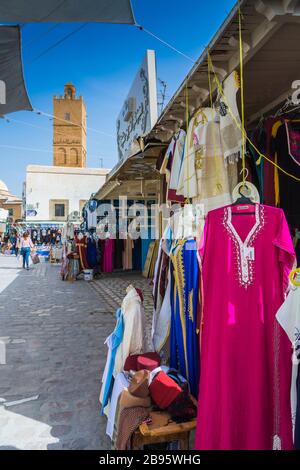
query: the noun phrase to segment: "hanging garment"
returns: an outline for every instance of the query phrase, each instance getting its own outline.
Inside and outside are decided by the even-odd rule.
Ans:
[[[241,127],[242,124],[240,119],[236,96],[240,86],[238,73],[234,70],[225,80],[223,86],[223,92],[226,98],[220,97],[219,107],[220,115],[220,124],[221,140],[225,162],[227,164],[237,162],[242,155],[242,141],[243,143]]]
[[[300,395],[298,373],[299,375],[300,349],[300,287],[292,287],[285,301],[278,311],[276,317],[282,328],[283,328],[292,344],[293,350],[293,355],[292,359],[293,365],[292,372],[291,395],[291,403],[293,426],[295,446],[300,451],[300,420],[299,422],[300,414]],[[298,275],[298,281],[300,281],[300,275]]]
[[[140,271],[141,271],[141,238],[139,238],[133,241],[133,270]]]
[[[116,354],[115,368],[114,375],[123,371],[124,365],[126,360],[129,355],[145,353],[145,317],[144,310],[140,296],[134,287],[130,285],[126,290],[127,294],[122,303],[122,309],[124,321],[124,333],[122,342],[119,347]]]
[[[276,122],[281,123],[280,119],[276,118],[268,118],[265,122],[263,127],[264,129],[265,140],[264,151],[263,153],[267,156],[270,161],[264,159],[264,172],[263,176],[264,182],[264,199],[263,197],[264,204],[274,206],[276,205],[275,198],[275,187],[274,182],[275,166],[271,163],[275,162],[275,158],[274,151],[272,143],[272,137],[276,137],[276,134],[272,136],[273,130],[277,132],[278,128]]]
[[[133,245],[133,241],[129,236],[128,238],[124,240],[123,262],[123,270],[132,270],[132,265]]]
[[[170,297],[171,291],[170,264],[170,260],[169,258],[172,245],[172,232],[171,227],[169,224],[165,230],[159,244],[159,248],[158,255],[154,272],[153,287],[153,297],[154,303],[152,323],[152,334],[151,332],[152,343],[155,351],[160,352],[164,346],[169,336],[170,331],[171,311]]]
[[[113,270],[113,262],[114,248],[114,244],[115,240],[110,238],[106,238],[103,243],[103,247],[102,266],[102,271],[105,273],[111,273]]]
[[[66,280],[68,272],[68,269],[69,259],[67,258],[68,250],[67,244],[64,244],[63,246],[62,261],[61,266],[60,273],[62,280]]]
[[[67,275],[66,279],[69,281],[73,282],[76,281],[78,275],[80,271],[80,266],[79,259],[75,258],[71,258],[68,260],[67,271]],[[78,255],[74,253],[75,254],[73,255],[78,257]]]
[[[108,351],[106,364],[102,379],[102,388],[100,393],[101,409],[101,413],[103,416],[104,409],[107,405],[111,394],[113,381],[113,373],[115,365],[116,356],[117,350],[123,339],[124,331],[124,324],[123,313],[121,309],[116,310],[116,325],[114,330],[112,334],[106,339],[105,343],[108,347]]]
[[[177,193],[181,170],[184,154],[184,150],[186,134],[181,128],[174,136],[171,141],[167,150],[166,155],[161,168],[161,174],[166,174],[166,179],[168,184],[167,197],[168,200],[174,202],[184,202],[184,198]]]
[[[300,450],[300,366],[298,366],[297,388],[297,404],[296,419],[295,434],[295,438],[294,445],[296,450]],[[298,353],[298,359],[300,359],[300,355]]]
[[[199,374],[200,370],[199,355],[199,341],[197,329],[198,321],[197,316],[198,312],[199,290],[199,267],[197,253],[196,240],[187,240],[176,243],[171,253],[172,269],[171,304],[171,321],[170,344],[170,367],[178,370],[189,381],[191,393],[196,397],[198,393]]]
[[[221,141],[219,116],[213,108],[203,108],[203,114],[204,118],[198,124],[194,131],[194,139],[196,152],[195,155],[195,161],[197,181],[197,196],[192,203],[198,202],[203,204],[205,214],[210,210],[221,207],[232,202],[231,195],[229,189],[229,180],[227,168],[225,167],[224,156]],[[236,167],[236,162],[232,164]]]
[[[109,409],[107,420],[106,434],[112,439],[113,437],[113,433],[114,429],[116,412],[117,408],[118,400],[123,390],[129,386],[129,381],[127,377],[126,377],[124,373],[119,373],[116,377],[114,382]]]
[[[96,267],[98,263],[97,256],[97,250],[96,243],[93,239],[89,238],[87,242],[87,261],[90,268],[94,268]]]
[[[115,241],[114,260],[114,269],[122,269],[123,265],[123,256],[124,244],[124,240],[117,238]]]
[[[300,122],[295,121],[295,122],[285,120],[283,125],[279,127],[276,137],[273,142],[275,153],[276,151],[277,161],[278,165],[286,171],[298,178],[300,178]],[[278,174],[279,182],[280,206],[285,212],[290,228],[292,229],[300,225],[300,215],[299,192],[299,182],[291,178],[279,170]]]
[[[293,240],[294,245],[297,259],[297,266],[300,267],[300,232],[299,227],[298,227],[295,228]]]
[[[152,335],[152,341],[155,352],[160,352],[165,345],[168,339],[170,333],[171,311],[171,280],[170,269],[168,273],[167,283],[163,300],[160,309],[155,312],[155,316],[153,316]]]
[[[87,220],[86,218],[87,224],[87,228],[88,230],[93,229],[97,227],[97,200],[90,200],[87,205],[86,210]]]
[[[77,237],[76,241],[76,245],[77,253],[79,254],[80,266],[80,270],[89,269],[90,267],[87,260],[87,239],[84,235],[82,238]]]
[[[292,426],[290,400],[291,366],[291,347],[288,339],[276,320],[275,316],[284,299],[284,293],[288,285],[288,275],[295,258],[292,241],[283,211],[272,207],[257,204],[240,206],[228,206],[208,213],[200,252],[202,257],[203,303],[201,349],[201,371],[196,438],[196,449],[231,450],[266,450],[274,448],[292,449]],[[240,212],[251,212],[247,215],[233,215]]]
[[[177,193],[182,195],[186,198],[192,198],[194,203],[199,203],[203,204],[205,213],[212,209],[220,207],[231,202],[231,197],[229,189],[229,173],[225,166],[222,145],[221,145],[219,116],[214,108],[200,108],[191,120],[189,126],[186,141],[184,156]],[[236,183],[236,178],[231,170],[231,180]]]
[[[259,191],[260,203],[264,203],[264,167],[265,161],[250,143],[247,143],[247,148],[250,159],[252,163],[252,169],[253,183]],[[251,141],[255,146],[261,153],[265,154],[265,135],[263,127],[259,127],[250,134]]]
[[[183,198],[193,198],[197,196],[198,192],[197,184],[196,167],[196,158],[194,146],[194,131],[200,121],[200,120],[204,120],[202,109],[198,110],[190,121],[187,134],[184,148],[184,152],[181,170],[179,176],[178,184],[177,189],[177,194],[185,197]]]
[[[149,417],[150,407],[135,406],[128,408],[121,408],[118,419],[118,431],[115,444],[115,450],[131,450],[131,441],[132,435],[147,418]]]

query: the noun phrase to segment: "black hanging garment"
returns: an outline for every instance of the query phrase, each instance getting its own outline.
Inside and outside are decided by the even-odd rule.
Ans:
[[[273,139],[274,151],[276,152],[278,165],[287,172],[300,179],[300,122],[291,121],[285,120],[278,130],[276,138]],[[278,172],[279,180],[279,187],[280,207],[284,210],[291,230],[292,230],[300,226],[300,182],[288,176],[281,171]]]

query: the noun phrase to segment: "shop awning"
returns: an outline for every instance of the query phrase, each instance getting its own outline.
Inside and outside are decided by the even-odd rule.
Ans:
[[[116,165],[107,176],[106,182],[99,190],[95,196],[98,200],[109,199],[113,199],[123,195],[133,199],[147,199],[151,198],[156,199],[161,178],[160,172],[156,169],[157,158],[166,145],[159,143],[148,143],[144,149]]]
[[[63,0],[1,0],[0,5],[0,22],[14,22],[18,23],[37,22],[41,23],[50,22],[96,22],[111,23],[134,24],[134,17],[130,0]]]
[[[32,109],[26,90],[23,75],[20,40],[20,30],[18,26],[0,26],[0,116],[20,110],[32,110]]]
[[[292,0],[281,1],[275,0],[241,0],[244,66],[245,114],[248,124],[261,117],[262,113],[270,111],[285,100],[294,91],[292,87],[293,82],[300,79],[299,71],[300,67],[300,9],[299,2]],[[221,83],[234,70],[239,70],[238,6],[236,5],[214,36],[170,101],[159,118],[150,135],[150,139],[156,138],[168,142],[174,132],[174,125],[177,121],[185,128],[186,114],[186,90],[188,90],[188,104],[190,117],[201,106],[209,106],[209,91],[207,49],[209,50],[215,70]]]

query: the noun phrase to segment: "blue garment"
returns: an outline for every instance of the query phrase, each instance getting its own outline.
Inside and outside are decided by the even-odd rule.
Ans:
[[[95,268],[96,267],[98,263],[97,258],[98,255],[97,250],[96,243],[94,240],[90,239],[88,239],[87,246],[87,260],[88,264],[91,268]]]
[[[93,199],[91,200],[90,200],[88,204],[89,208],[90,211],[93,212],[97,209],[97,204],[98,206],[97,200]]]
[[[199,340],[197,328],[197,318],[199,299],[199,268],[198,264],[196,243],[193,239],[177,243],[173,249],[171,255],[172,264],[171,269],[171,320],[170,343],[170,367],[179,371],[188,381],[190,385],[190,389],[193,396],[197,397],[200,371],[199,348]]]
[[[21,254],[23,258],[23,268],[25,268],[25,265],[28,269],[29,267],[29,263],[30,251],[30,247],[23,247],[21,250]]]
[[[107,406],[112,391],[113,381],[113,374],[115,363],[115,359],[117,350],[122,341],[124,332],[124,325],[123,312],[119,307],[116,312],[116,318],[117,320],[115,328],[112,334],[107,338],[106,342],[109,341],[110,343],[111,354],[108,358],[109,361],[106,365],[107,369],[107,373],[106,380],[103,384],[103,391],[102,405],[100,415],[103,415],[105,407]]]

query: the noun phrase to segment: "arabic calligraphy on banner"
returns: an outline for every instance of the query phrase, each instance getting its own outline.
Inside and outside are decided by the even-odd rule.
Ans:
[[[133,142],[139,137],[146,135],[152,128],[157,120],[157,99],[156,74],[155,51],[148,50],[141,66],[136,76],[117,120],[117,140],[119,160],[124,159],[131,155]]]

